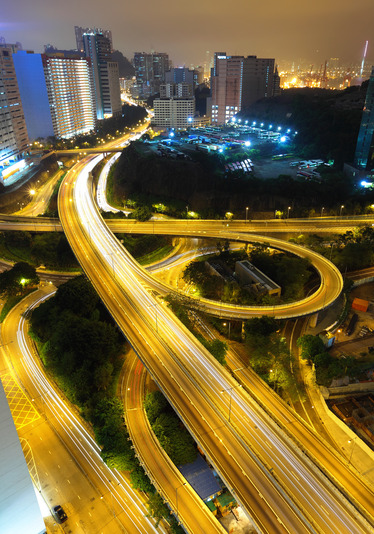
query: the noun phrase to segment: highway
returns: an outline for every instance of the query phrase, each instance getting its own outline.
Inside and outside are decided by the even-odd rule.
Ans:
[[[50,286],[46,286],[27,297],[11,311],[2,325],[1,340],[3,346],[1,350],[3,367],[2,381],[5,373],[20,384],[24,397],[24,411],[34,414],[30,421],[18,429],[20,440],[27,440],[35,459],[38,487],[45,502],[45,509],[46,522],[50,532],[61,532],[60,527],[56,526],[49,516],[49,508],[61,503],[69,518],[66,525],[74,534],[87,533],[113,534],[139,532],[144,534],[160,532],[160,527],[156,530],[154,521],[147,516],[144,498],[134,491],[126,478],[118,471],[109,469],[100,457],[100,450],[86,426],[80,419],[74,407],[61,397],[59,390],[45,375],[28,333],[28,324],[23,314],[34,307],[54,293],[55,289]]]
[[[269,427],[269,421],[239,386],[175,319],[168,310],[147,292],[140,281],[132,259],[112,235],[99,215],[87,190],[88,170],[96,161],[87,157],[85,170],[83,163],[76,165],[66,178],[60,190],[59,211],[64,230],[83,268],[135,350],[207,455],[238,500],[254,519],[263,532],[370,532],[370,528],[352,515],[352,510],[332,489],[330,483],[285,440]],[[262,463],[251,454],[248,444],[254,447]],[[364,506],[372,514],[372,497]],[[231,414],[231,425],[227,422]]]
[[[183,524],[187,531],[196,534],[205,534],[209,533],[225,534],[225,530],[172,462],[160,445],[149,424],[143,405],[145,393],[145,381],[147,373],[146,369],[133,351],[127,355],[125,365],[121,374],[121,394],[125,408],[126,424],[137,454],[149,475],[150,479],[163,497],[169,504],[178,518],[183,520]],[[185,513],[186,510],[194,511],[194,513]]]
[[[135,221],[122,223],[122,227],[126,233],[150,233],[152,228],[157,234],[174,235],[182,236],[186,235],[225,239],[235,242],[267,243],[273,248],[283,250],[308,259],[317,271],[321,280],[321,284],[315,292],[302,300],[296,302],[274,306],[242,306],[199,298],[198,303],[199,308],[203,308],[209,313],[220,317],[244,319],[256,316],[268,315],[280,319],[293,318],[313,314],[333,304],[340,294],[343,287],[343,279],[337,267],[326,258],[307,248],[269,236],[234,231],[226,228],[219,230],[221,222],[203,221],[183,221],[167,220],[142,223]],[[175,292],[174,288],[152,276],[145,268],[133,261],[131,266],[144,285],[164,295]],[[90,222],[90,213],[81,214],[90,240],[93,236],[94,230]],[[111,253],[113,267],[115,271],[119,256]],[[205,222],[205,226],[201,226],[201,222]],[[191,297],[191,305],[195,299]],[[108,225],[111,230],[113,225]],[[204,227],[204,231],[198,230]],[[50,223],[46,224],[51,227]]]

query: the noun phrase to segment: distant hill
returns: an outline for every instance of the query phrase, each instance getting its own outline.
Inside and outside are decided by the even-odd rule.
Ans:
[[[122,52],[115,50],[112,54],[112,60],[118,63],[119,69],[119,76],[122,78],[129,78],[135,75],[135,70],[131,63],[130,62],[122,53]]]
[[[367,86],[365,82],[360,86],[351,87],[343,91],[335,90],[305,88],[283,90],[279,96],[259,100],[241,113],[240,116],[244,119],[270,122],[297,130],[299,133],[295,140],[295,149],[304,158],[315,157],[334,159],[338,166],[342,167],[343,163],[352,161],[354,152],[364,104]]]

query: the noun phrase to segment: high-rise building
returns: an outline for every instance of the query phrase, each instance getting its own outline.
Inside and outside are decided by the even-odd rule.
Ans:
[[[374,132],[374,67],[373,65],[365,99],[365,104],[363,109],[361,123],[357,141],[354,161],[354,165],[359,169],[368,170],[372,170],[374,167],[374,140],[373,136]]]
[[[153,53],[135,52],[133,62],[135,70],[136,82],[136,87],[133,88],[138,94],[140,98],[145,98],[154,95],[160,91],[160,85],[165,82],[165,77],[166,73],[169,69],[170,64],[168,54],[152,52]]]
[[[113,52],[112,33],[110,30],[103,30],[99,28],[85,28],[74,26],[75,31],[77,50],[80,52],[84,52],[84,48],[83,37],[84,34],[100,34],[107,38],[110,42],[111,52]]]
[[[176,84],[181,83],[185,83],[189,84],[193,86],[195,81],[194,76],[194,71],[186,68],[172,68],[165,72],[165,83],[172,83]]]
[[[279,88],[279,77],[277,77],[274,59],[264,59],[253,56],[227,56],[225,52],[217,52],[214,57],[214,66],[212,70],[211,83],[212,96],[211,99],[211,112],[212,124],[223,124],[227,122],[236,114],[258,100],[262,98],[272,97],[277,87]]]
[[[122,110],[119,80],[118,63],[112,61],[111,48],[110,40],[101,33],[84,33],[83,38],[84,53],[91,59],[96,105],[97,120],[101,120],[108,117],[120,115]]]
[[[13,60],[13,54],[14,46],[5,44],[0,44],[0,175],[4,176],[5,171],[23,157],[23,153],[28,149],[29,142],[21,99],[15,70]]]
[[[163,99],[154,99],[154,118],[152,122],[157,126],[166,128],[185,129],[192,124],[195,113],[195,102],[194,98],[167,98]]]
[[[0,380],[0,420],[1,424],[0,435],[0,533],[16,533],[45,534],[45,526],[25,459],[9,407],[3,386]]]
[[[21,51],[14,55],[15,68],[19,82],[21,98],[24,104],[26,124],[32,140],[53,135],[58,138],[70,138],[80,134],[88,133],[95,128],[96,120],[96,110],[90,59],[82,56],[80,53],[56,52],[52,54],[37,54]]]
[[[160,98],[194,98],[193,85],[185,82],[179,83],[166,83],[160,85]]]

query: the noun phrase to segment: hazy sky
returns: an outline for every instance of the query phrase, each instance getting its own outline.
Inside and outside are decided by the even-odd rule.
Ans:
[[[1,9],[0,34],[9,42],[20,41],[25,49],[32,49],[38,52],[43,51],[43,44],[50,43],[62,49],[75,48],[74,25],[85,27],[99,27],[112,30],[114,48],[120,50],[129,58],[137,51],[147,51],[167,52],[175,65],[203,64],[206,52],[225,51],[230,55],[256,55],[260,57],[274,57],[276,61],[305,59],[317,65],[332,57],[339,57],[343,63],[360,62],[366,40],[369,40],[368,59],[374,62],[374,0],[228,0],[224,2],[220,0],[121,0],[60,0],[12,0],[12,2],[3,2]]]

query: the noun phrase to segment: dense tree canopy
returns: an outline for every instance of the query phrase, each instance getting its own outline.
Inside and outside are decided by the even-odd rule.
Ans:
[[[182,425],[178,417],[160,391],[146,394],[145,407],[151,426],[161,445],[165,451],[176,465],[180,465],[194,461],[197,453],[193,439],[187,431]]]
[[[37,285],[39,282],[39,278],[34,267],[25,262],[18,262],[10,269],[1,273],[0,274],[0,296],[5,297],[22,294],[26,290],[33,286]]]

